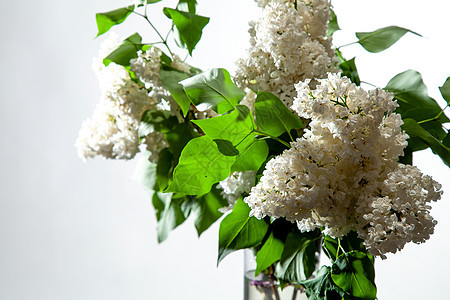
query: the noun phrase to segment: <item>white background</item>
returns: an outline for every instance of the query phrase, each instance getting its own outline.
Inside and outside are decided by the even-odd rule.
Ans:
[[[189,299],[242,299],[242,253],[231,254],[216,269],[217,237],[218,225],[213,226],[198,240],[192,223],[188,222],[170,235],[168,240],[159,246],[156,242],[155,217],[147,192],[138,184],[130,180],[136,161],[120,162],[97,159],[84,163],[79,159],[73,146],[82,121],[91,115],[99,97],[96,79],[91,69],[91,63],[103,38],[96,39],[95,13],[125,6],[127,2],[118,0],[72,1],[41,0],[37,1],[0,1],[1,54],[0,59],[0,128],[1,132],[0,179],[0,299]],[[443,0],[349,1],[335,1],[334,5],[343,31],[336,33],[335,45],[341,45],[354,41],[354,31],[369,31],[389,25],[403,26],[422,34],[423,38],[408,34],[397,44],[381,54],[368,54],[358,45],[343,48],[347,58],[357,55],[357,65],[362,79],[382,87],[396,74],[410,68],[421,72],[432,96],[444,107],[437,88],[450,75],[448,2]],[[422,170],[442,183],[445,193],[442,200],[434,206],[432,214],[439,221],[432,239],[422,245],[409,245],[400,253],[376,262],[376,279],[380,299],[449,299],[448,286],[450,263],[450,200],[449,171],[438,158],[427,151],[415,156],[415,162]],[[233,70],[233,63],[248,46],[247,22],[255,15],[253,0],[199,0],[199,13],[212,18],[190,63],[202,68],[223,67]],[[149,26],[134,16],[115,31],[125,36],[138,30],[148,41],[153,40]],[[151,12],[156,25],[164,20],[159,3]],[[164,5],[174,7],[174,1],[163,0]]]

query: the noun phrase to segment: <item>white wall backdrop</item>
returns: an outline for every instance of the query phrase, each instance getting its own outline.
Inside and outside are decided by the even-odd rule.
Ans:
[[[73,146],[82,121],[91,115],[99,97],[96,79],[90,65],[103,38],[93,39],[96,33],[95,13],[125,6],[128,2],[116,0],[69,1],[42,0],[38,1],[0,1],[0,46],[0,128],[1,132],[0,165],[0,299],[26,300],[89,299],[210,299],[225,300],[242,298],[242,256],[239,252],[229,256],[216,269],[217,237],[218,225],[213,226],[199,240],[190,221],[180,227],[161,245],[156,244],[155,216],[147,192],[138,184],[130,180],[136,162],[105,161],[97,159],[84,163],[79,159]],[[450,75],[448,2],[443,0],[421,0],[335,1],[334,5],[343,31],[336,33],[335,46],[354,41],[354,31],[369,31],[388,25],[402,26],[423,34],[423,39],[409,34],[387,51],[370,55],[357,45],[342,48],[347,58],[357,55],[357,65],[362,79],[382,87],[396,74],[410,68],[421,72],[432,96],[445,106],[437,88]],[[426,151],[415,156],[415,161],[423,171],[442,183],[445,193],[442,200],[435,205],[432,213],[439,222],[430,241],[422,245],[409,245],[400,253],[376,262],[376,280],[381,300],[408,299],[448,299],[448,284],[450,264],[450,199],[449,170],[430,152]],[[198,0],[200,13],[212,18],[190,63],[203,68],[224,67],[233,70],[233,63],[247,47],[247,23],[255,14],[253,0]],[[152,39],[149,27],[134,17],[115,31],[124,36],[135,32],[137,26],[146,39]],[[164,5],[173,7],[176,1],[165,0],[151,12],[156,24],[164,19],[159,9]]]

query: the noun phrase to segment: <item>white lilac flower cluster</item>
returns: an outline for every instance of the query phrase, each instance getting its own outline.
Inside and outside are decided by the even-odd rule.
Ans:
[[[154,107],[156,104],[156,100],[148,96],[148,92],[132,81],[128,73],[125,68],[112,62],[107,67],[103,63],[103,59],[120,44],[119,38],[112,34],[102,45],[97,58],[94,59],[93,68],[97,76],[101,92],[101,98],[99,103],[96,108],[92,117],[83,122],[76,144],[79,156],[85,160],[97,156],[115,159],[132,159],[139,150],[139,139],[137,131],[141,114],[147,109]]]
[[[178,115],[178,110],[169,92],[165,90],[160,80],[160,64],[162,52],[157,48],[153,47],[145,52],[139,51],[138,58],[130,61],[131,69],[145,86],[143,87],[131,79],[132,78],[124,67],[111,62],[107,67],[103,63],[103,59],[117,47],[121,42],[117,36],[111,35],[102,45],[98,57],[94,60],[93,67],[98,79],[101,92],[101,99],[92,117],[86,120],[82,125],[76,144],[79,156],[85,160],[97,156],[114,159],[132,159],[139,150],[140,141],[138,134],[139,123],[143,112],[149,109],[172,109],[173,113]],[[143,141],[152,155],[151,159],[156,160],[158,154],[167,144],[162,134],[158,132],[153,132]],[[175,58],[172,67],[185,72],[189,71],[188,65]]]
[[[238,61],[235,82],[242,87],[250,88],[256,91],[261,90],[271,92],[281,99],[287,107],[291,106],[296,93],[294,85],[309,78],[324,78],[328,72],[336,72],[336,62],[331,37],[327,37],[326,33],[330,16],[330,5],[329,0],[303,0],[296,1],[296,8],[294,1],[278,0],[258,0],[258,5],[263,7],[262,16],[255,22],[251,22],[249,32],[251,36],[250,41],[251,46],[248,50],[248,56]]]
[[[218,188],[223,190],[221,193],[224,198],[228,201],[229,205],[225,207],[218,210],[224,213],[231,211],[239,198],[244,194],[248,194],[255,183],[256,175],[256,171],[245,171],[243,172],[235,172],[231,173],[229,177],[222,181],[217,185]]]
[[[310,231],[319,228],[324,228],[324,233],[333,237],[340,237],[352,230],[356,231],[371,254],[384,257],[385,253],[401,250],[407,242],[421,243],[428,239],[433,232],[436,222],[429,213],[429,202],[438,200],[441,196],[440,185],[430,177],[422,174],[417,168],[397,162],[407,144],[407,135],[401,131],[402,121],[400,115],[393,112],[397,105],[392,96],[381,89],[366,91],[354,85],[348,78],[330,72],[327,79],[321,79],[316,89],[311,90],[307,81],[296,85],[298,95],[291,108],[301,117],[310,119],[309,128],[305,130],[304,136],[291,143],[291,148],[268,162],[260,182],[251,191],[250,196],[245,199],[251,208],[251,214],[259,218],[266,216],[281,217],[296,223],[301,231]]]
[[[160,71],[162,51],[159,48],[153,47],[144,52],[138,50],[138,58],[130,60],[130,65],[131,69],[139,80],[144,83],[146,88],[150,91],[149,96],[157,100],[162,109],[170,109],[177,116],[179,112],[179,107],[173,99],[169,91],[166,90],[163,85],[160,78]],[[183,72],[190,73],[190,66],[182,61],[179,57],[175,55],[171,64],[171,67]]]

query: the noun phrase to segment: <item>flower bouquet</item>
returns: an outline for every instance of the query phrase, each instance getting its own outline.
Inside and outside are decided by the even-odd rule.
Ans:
[[[442,193],[440,184],[411,164],[414,152],[429,148],[449,167],[450,163],[450,136],[444,124],[450,122],[443,109],[430,97],[419,73],[411,70],[398,74],[383,88],[363,88],[354,59],[345,59],[340,47],[333,47],[332,36],[340,27],[329,0],[255,0],[261,16],[250,24],[250,45],[246,56],[236,61],[236,71],[232,75],[225,69],[202,70],[189,64],[176,53],[186,53],[191,56],[210,19],[198,14],[196,0],[180,0],[174,8],[164,7],[163,12],[171,22],[171,29],[162,33],[147,13],[158,0],[141,0],[132,5],[96,15],[99,37],[131,16],[143,18],[159,37],[158,41],[144,42],[137,32],[122,40],[113,35],[106,40],[94,64],[102,93],[100,102],[91,118],[83,123],[76,145],[80,156],[84,159],[100,156],[113,159],[133,159],[139,151],[144,158],[139,166],[140,181],[150,190],[157,220],[158,241],[163,242],[172,230],[191,216],[199,236],[220,218],[218,263],[235,250],[250,249],[256,264],[248,275],[248,284],[260,291],[266,299],[283,299],[283,290],[292,289],[292,300],[303,292],[310,299],[376,299],[374,257],[386,258],[386,253],[396,253],[409,242],[422,243],[433,233],[436,222],[430,214],[430,203],[439,200]],[[370,32],[356,32],[357,44],[373,54],[390,47],[406,33],[418,34],[402,27],[390,26]],[[439,88],[443,98],[450,104],[450,83],[449,79]],[[331,264],[319,266],[319,253],[326,255]],[[168,42],[176,39],[177,50]]]

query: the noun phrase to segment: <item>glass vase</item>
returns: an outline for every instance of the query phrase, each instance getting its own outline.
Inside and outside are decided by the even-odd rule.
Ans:
[[[244,249],[244,300],[307,300],[307,297],[303,289],[290,286],[286,286],[282,291],[277,280],[265,274],[261,273],[257,276],[255,276],[256,263],[253,251],[249,249]]]

